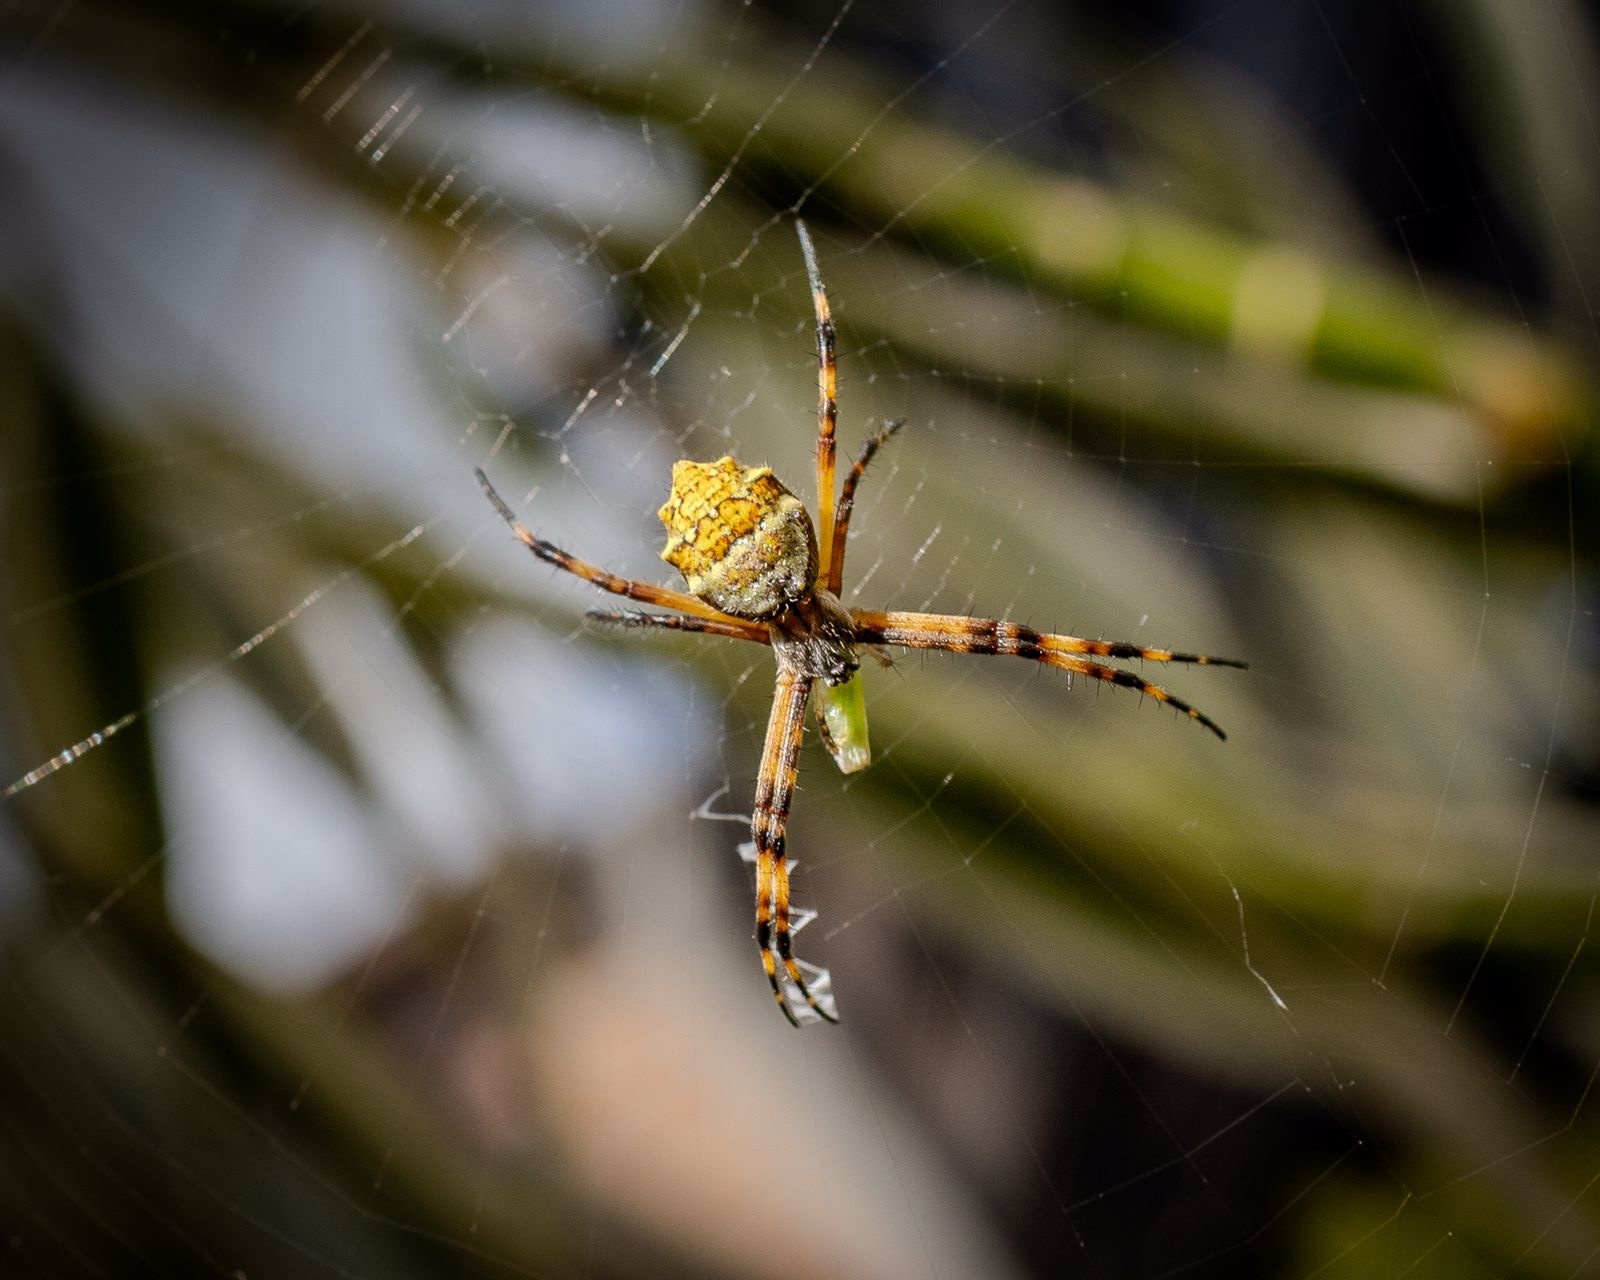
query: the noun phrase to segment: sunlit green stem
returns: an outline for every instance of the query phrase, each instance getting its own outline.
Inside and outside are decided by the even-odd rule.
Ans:
[[[871,761],[864,693],[860,676],[857,672],[841,685],[819,684],[817,691],[820,730],[823,741],[841,771],[849,775],[867,768]]]

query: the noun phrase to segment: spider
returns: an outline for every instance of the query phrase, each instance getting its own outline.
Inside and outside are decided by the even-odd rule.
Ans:
[[[1224,739],[1223,730],[1205,714],[1131,671],[1092,659],[1112,658],[1244,668],[1238,660],[1041,632],[1002,619],[846,608],[840,597],[849,522],[860,480],[876,453],[904,422],[888,422],[866,440],[835,495],[837,397],[836,334],[813,243],[804,223],[795,219],[815,313],[819,389],[816,520],[766,466],[749,467],[727,455],[713,462],[677,461],[673,468],[670,494],[658,514],[669,535],[660,557],[680,571],[689,593],[617,576],[535,536],[515,515],[480,468],[475,474],[490,503],[533,555],[608,592],[676,613],[592,610],[587,616],[602,623],[699,633],[770,645],[776,658],[776,684],[755,790],[752,824],[756,869],[756,942],[774,998],[791,1025],[800,1025],[795,998],[820,1019],[838,1022],[827,973],[795,957],[785,840],[808,699],[817,695],[819,735],[841,771],[854,774],[871,763],[857,652],[865,645],[1027,658],[1075,674],[1136,690],[1178,710]]]

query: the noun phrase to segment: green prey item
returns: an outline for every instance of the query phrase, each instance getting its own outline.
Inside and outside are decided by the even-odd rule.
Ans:
[[[860,673],[856,672],[840,685],[818,684],[816,691],[820,709],[819,725],[822,739],[839,769],[848,775],[866,769],[871,761],[864,693]]]

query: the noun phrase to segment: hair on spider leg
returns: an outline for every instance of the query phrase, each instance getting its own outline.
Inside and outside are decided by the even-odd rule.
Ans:
[[[1249,663],[1243,660],[1200,654],[1180,652],[1143,647],[1124,642],[1097,641],[1092,643],[1106,647],[1083,650],[1097,655],[1127,660],[1152,661],[1207,666],[1215,666],[1239,669],[1249,669]]]
[[[897,665],[896,660],[892,653],[883,646],[869,643],[865,643],[859,646],[859,651],[864,652],[869,656],[883,669],[892,669]]]
[[[660,629],[714,635],[766,644],[770,644],[770,637],[765,628],[736,619],[720,619],[699,616],[655,613],[643,610],[610,610],[592,609],[585,612],[585,619],[604,625],[630,629]]]
[[[638,629],[657,627],[664,629],[677,629],[683,620],[681,616],[654,614],[640,610],[618,610],[588,609],[584,615],[586,620],[606,625],[629,629]]]

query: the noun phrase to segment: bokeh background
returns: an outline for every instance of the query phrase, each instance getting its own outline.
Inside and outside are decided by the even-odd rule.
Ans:
[[[5,803],[0,810],[0,1271],[16,1276],[1567,1277],[1600,1273],[1600,972],[1593,957],[1600,862],[1595,400],[1600,239],[1600,79],[1594,10],[1573,0],[1141,0],[1129,4],[684,2],[190,4],[12,0],[0,14],[0,391]],[[841,327],[842,452],[884,418],[909,419],[864,485],[846,572],[850,603],[1001,615],[1039,626],[1248,658],[1251,670],[1147,670],[1225,724],[1225,744],[1149,703],[1017,663],[914,654],[866,671],[877,765],[847,780],[809,743],[790,841],[811,922],[798,949],[832,973],[844,1025],[793,1032],[773,1011],[750,940],[750,871],[738,858],[770,693],[771,655],[709,638],[607,632],[582,618],[604,599],[526,556],[483,502],[471,472],[484,465],[534,530],[619,571],[666,582],[654,512],[678,456],[767,461],[809,500],[815,367],[794,216],[811,224]]]

